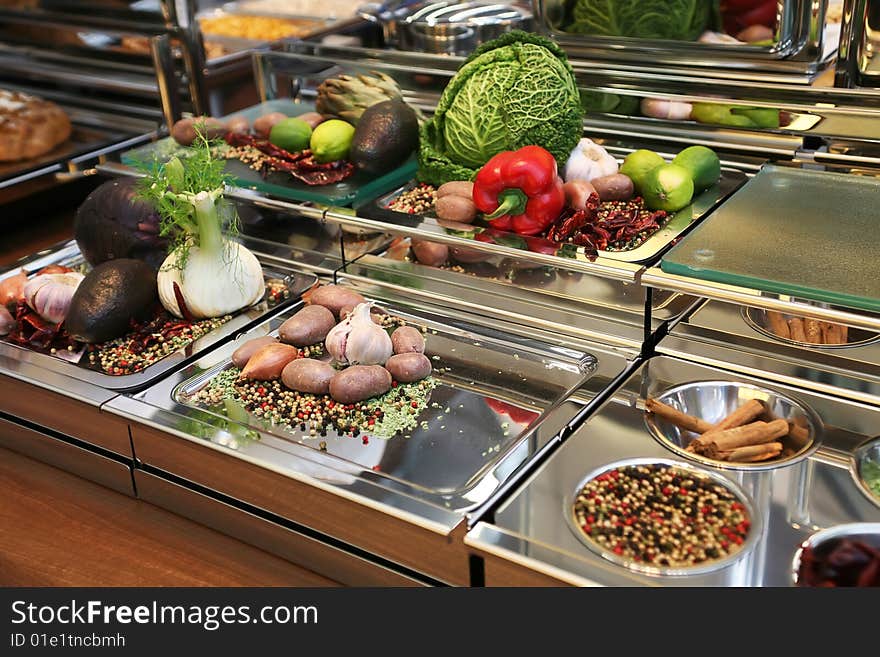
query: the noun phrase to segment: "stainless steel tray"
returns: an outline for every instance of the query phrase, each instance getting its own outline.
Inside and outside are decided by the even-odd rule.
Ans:
[[[270,308],[265,301],[234,315],[231,320],[186,346],[138,372],[126,375],[109,375],[89,367],[87,352],[77,352],[71,360],[18,345],[0,337],[0,355],[8,357],[20,363],[28,363],[107,390],[130,391],[144,388],[175,369],[193,361],[211,349],[233,339],[236,334],[252,327],[259,322],[276,315],[298,299],[301,293],[318,281],[316,276],[283,269],[274,264],[266,265],[264,259],[264,272],[267,276],[280,278],[286,282],[291,297]],[[23,268],[32,273],[52,263],[75,268],[83,264],[84,260],[75,242],[71,241],[19,261],[11,268],[0,274],[0,280]]]
[[[415,227],[432,226],[462,237],[500,244],[523,250],[554,254],[561,257],[590,259],[591,253],[584,248],[569,244],[562,245],[539,237],[526,237],[493,229],[479,219],[469,226],[444,222],[431,213],[411,214],[394,211],[389,206],[403,193],[415,187],[417,183],[411,182],[363,206],[358,207],[358,214],[368,218]],[[636,247],[621,251],[597,250],[598,257],[613,261],[642,264],[651,262],[685,234],[747,180],[746,175],[740,171],[724,168],[719,183],[698,195],[689,206],[677,212],[656,232]]]
[[[234,422],[218,408],[210,408],[190,396],[231,365],[229,359],[237,341],[131,398],[161,412],[152,414],[159,424],[223,446],[257,464],[308,475],[327,467],[337,473],[330,482],[354,485],[361,477],[384,489],[459,513],[480,503],[528,456],[553,437],[590,397],[584,394],[571,396],[571,391],[601,386],[625,367],[625,360],[596,347],[595,353],[566,348],[506,333],[503,326],[491,331],[429,311],[378,300],[386,312],[428,329],[426,354],[431,357],[436,384],[414,430],[386,439],[366,434],[356,438],[339,436],[331,428],[326,437],[264,421],[251,415]],[[246,333],[240,340],[271,333],[299,308],[295,307]]]
[[[818,529],[855,521],[880,520],[880,509],[864,497],[851,478],[849,455],[866,436],[873,434],[880,419],[880,409],[784,385],[778,385],[673,358],[658,355],[636,370],[615,394],[568,439],[540,470],[499,508],[493,521],[480,522],[465,540],[473,551],[486,557],[486,581],[488,585],[509,583],[512,572],[523,582],[535,578],[583,585],[788,586],[792,558],[802,540]],[[815,453],[792,464],[768,470],[735,470],[699,464],[699,468],[731,480],[745,491],[763,527],[750,550],[744,551],[731,563],[710,573],[661,576],[642,573],[606,561],[585,547],[570,529],[560,501],[573,492],[586,474],[618,460],[634,458],[667,459],[672,454],[648,432],[639,400],[684,383],[707,380],[730,381],[756,385],[797,400],[813,409],[825,424],[822,445]],[[675,459],[693,463],[678,455]]]

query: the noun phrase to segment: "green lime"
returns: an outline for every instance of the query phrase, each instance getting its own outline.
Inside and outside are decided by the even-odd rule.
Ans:
[[[697,145],[683,149],[671,162],[688,170],[694,182],[695,190],[702,190],[712,186],[719,180],[721,168],[720,159],[714,151],[704,146]]]
[[[643,182],[643,197],[648,208],[654,210],[664,210],[668,212],[675,212],[687,206],[692,201],[694,190],[694,183],[690,173],[687,169],[676,164],[663,164],[649,172]]]
[[[633,182],[634,187],[637,193],[644,196],[643,189],[643,183],[648,173],[659,166],[665,163],[664,159],[658,154],[652,151],[644,149],[640,149],[633,152],[626,156],[623,163],[620,168],[619,172],[630,178]]]
[[[309,124],[300,118],[292,117],[281,120],[272,127],[269,136],[269,140],[272,144],[290,152],[296,152],[304,150],[309,147],[312,130]]]
[[[325,163],[345,159],[347,156],[353,140],[355,128],[350,124],[337,118],[320,123],[311,134],[310,147],[317,162]]]

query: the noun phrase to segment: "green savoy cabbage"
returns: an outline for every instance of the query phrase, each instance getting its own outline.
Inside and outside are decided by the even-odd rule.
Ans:
[[[649,39],[662,39],[694,41],[706,30],[713,28],[719,12],[719,0],[577,0],[572,12],[573,20],[567,31],[599,36],[619,36]]]
[[[420,133],[419,180],[437,185],[453,180],[470,180],[484,163],[499,152],[517,149],[527,145],[539,145],[551,152],[561,168],[582,135],[583,111],[573,72],[564,52],[552,41],[531,33],[512,31],[478,48],[464,63],[442,93],[433,117],[422,125]]]

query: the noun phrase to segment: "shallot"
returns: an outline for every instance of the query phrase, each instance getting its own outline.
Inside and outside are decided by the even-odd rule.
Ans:
[[[27,281],[27,273],[23,268],[19,272],[0,281],[0,305],[4,306],[9,304],[16,303],[24,298],[24,287]]]

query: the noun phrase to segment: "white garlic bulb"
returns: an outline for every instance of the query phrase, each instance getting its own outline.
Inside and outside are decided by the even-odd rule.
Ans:
[[[393,346],[387,331],[374,323],[370,315],[371,302],[359,303],[345,320],[336,325],[328,334],[325,341],[325,346],[328,352],[338,363],[345,365],[383,365],[393,353]]]
[[[48,322],[57,324],[65,319],[74,293],[85,276],[75,272],[66,273],[46,274],[39,275],[30,280],[25,284],[23,292],[27,305],[42,318]]]

